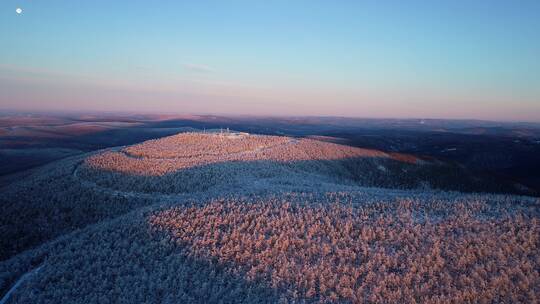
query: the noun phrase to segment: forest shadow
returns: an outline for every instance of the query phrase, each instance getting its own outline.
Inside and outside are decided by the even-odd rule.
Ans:
[[[147,241],[153,243],[154,260],[157,260],[160,267],[155,268],[156,278],[151,278],[155,275],[150,273],[151,285],[156,287],[159,291],[153,295],[146,295],[156,303],[277,303],[285,296],[284,292],[272,287],[267,281],[261,278],[249,279],[245,270],[230,264],[224,263],[216,257],[209,257],[197,255],[189,242],[181,242],[164,231],[158,231],[153,227],[147,227],[150,232]]]
[[[143,172],[129,172],[129,168],[122,172],[112,169],[96,169],[84,164],[81,168],[80,177],[90,180],[100,186],[122,191],[165,194],[190,193],[233,187],[241,189],[247,186],[263,182],[270,187],[305,185],[316,185],[322,183],[407,190],[412,189],[432,189],[450,191],[532,195],[531,190],[519,188],[512,182],[486,174],[474,173],[459,165],[450,163],[415,161],[405,155],[390,155],[389,157],[373,156],[326,159],[282,161],[272,160],[224,161],[178,169],[174,168],[163,174],[155,174],[151,172],[159,163],[142,164]]]
[[[138,216],[125,218],[120,222],[105,223],[99,230],[93,229],[74,234],[66,239],[51,244],[46,248],[40,248],[0,265],[0,299],[25,274],[42,265],[39,277],[46,278],[38,283],[38,288],[31,281],[19,286],[8,303],[37,303],[41,299],[60,299],[66,303],[96,303],[96,295],[106,295],[109,303],[278,303],[281,295],[268,285],[257,281],[250,281],[241,273],[232,273],[230,269],[214,260],[201,258],[190,254],[190,248],[173,241],[165,234],[151,231]]]

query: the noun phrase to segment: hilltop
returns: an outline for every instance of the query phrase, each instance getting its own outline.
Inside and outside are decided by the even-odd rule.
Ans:
[[[480,301],[535,302],[540,291],[540,237],[540,202],[535,198],[493,192],[519,192],[514,184],[475,174],[456,164],[427,157],[347,146],[315,139],[251,134],[238,132],[187,132],[134,145],[110,148],[67,158],[34,170],[24,178],[1,189],[0,208],[2,240],[0,245],[0,292],[14,303],[79,302],[84,303],[121,302],[263,302],[293,301],[395,302]]]

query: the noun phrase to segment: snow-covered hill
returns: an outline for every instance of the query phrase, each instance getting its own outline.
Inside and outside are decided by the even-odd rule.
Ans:
[[[0,272],[0,294],[10,292],[5,303],[105,303],[112,303],[304,302],[535,302],[540,291],[540,201],[532,197],[488,194],[500,186],[496,181],[472,174],[462,167],[432,159],[351,147],[310,139],[217,132],[180,134],[131,146],[108,149],[59,161],[40,168],[26,178],[1,189],[0,210],[2,234]]]

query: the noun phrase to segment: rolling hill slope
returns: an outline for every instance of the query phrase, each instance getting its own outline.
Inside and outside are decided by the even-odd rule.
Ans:
[[[466,168],[432,159],[351,147],[309,139],[230,133],[195,133],[180,134],[131,146],[112,148],[51,163],[23,179],[3,188],[0,200],[1,231],[0,294],[8,294],[7,303],[45,303],[54,302],[85,303],[262,302],[296,301],[305,302],[445,302],[450,301],[535,302],[540,292],[540,203],[538,199],[524,196],[487,194],[491,192],[518,192],[514,185],[469,173]]]

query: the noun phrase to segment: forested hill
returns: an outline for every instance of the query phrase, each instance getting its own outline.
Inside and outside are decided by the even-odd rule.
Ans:
[[[523,193],[519,185],[471,173],[465,167],[431,158],[352,147],[311,139],[229,132],[191,132],[144,142],[136,145],[111,148],[54,162],[35,170],[32,174],[1,189],[0,291],[7,303],[94,303],[307,302],[536,302],[540,293],[540,201],[536,198],[515,195]]]

